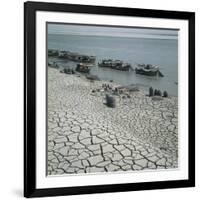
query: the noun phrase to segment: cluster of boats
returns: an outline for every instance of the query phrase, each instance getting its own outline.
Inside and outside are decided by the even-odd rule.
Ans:
[[[78,62],[89,63],[94,63],[96,59],[96,57],[94,56],[90,56],[81,54],[74,52],[66,51],[62,51],[49,49],[48,52],[48,56],[56,57],[66,59],[72,61]]]
[[[118,60],[108,59],[104,59],[99,62],[98,61],[98,66],[103,68],[108,68],[123,71],[135,71],[136,74],[139,74],[149,76],[158,76],[162,77],[164,76],[160,71],[159,67],[154,65],[148,64],[137,64],[135,68],[132,68],[131,64],[127,63],[122,62],[124,61]],[[78,62],[76,67],[76,71],[84,73],[89,73],[91,68],[94,66],[95,66],[96,57],[94,56],[90,56],[77,53],[68,51],[62,51],[50,49],[48,51],[48,56],[62,58],[62,59],[66,59],[71,61]]]

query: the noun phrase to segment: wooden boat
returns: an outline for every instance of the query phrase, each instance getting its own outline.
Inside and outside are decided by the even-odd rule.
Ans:
[[[71,61],[77,62],[88,63],[94,63],[96,59],[96,57],[94,56],[90,56],[77,53],[68,51],[59,51],[58,57],[60,58],[67,59]]]
[[[53,58],[53,56],[57,57],[59,55],[59,51],[58,50],[50,49],[48,51],[48,56],[52,56]]]
[[[135,73],[138,74],[149,76],[158,76],[162,77],[164,76],[160,71],[158,66],[155,66],[150,64],[144,65],[146,64],[138,64],[136,68],[135,69]]]
[[[91,68],[93,65],[82,63],[78,63],[76,69],[77,72],[88,73],[89,73]]]
[[[105,59],[100,62],[98,64],[99,67],[104,67],[113,69],[123,71],[129,71],[131,69],[131,65],[128,63],[123,63],[123,61],[119,60]]]

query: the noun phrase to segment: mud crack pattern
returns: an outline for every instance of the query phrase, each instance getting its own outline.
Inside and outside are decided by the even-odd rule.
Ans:
[[[102,81],[92,81],[86,80],[84,76],[60,74],[57,69],[48,68],[48,159],[48,175],[83,173],[91,173],[121,171],[166,169],[178,167],[178,121],[177,119],[178,105],[176,97],[166,98],[160,101],[154,101],[150,98],[146,96],[144,92],[132,92],[129,98],[116,97],[117,104],[116,108],[108,108],[104,103],[105,93],[101,91],[93,93],[91,91],[101,88]],[[114,86],[117,83],[108,83]]]

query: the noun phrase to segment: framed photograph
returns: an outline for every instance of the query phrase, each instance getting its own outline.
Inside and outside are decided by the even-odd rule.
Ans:
[[[34,2],[26,2],[24,9],[24,129],[24,197],[35,197],[95,193],[187,187],[195,186],[195,13],[191,12],[171,11],[80,5]]]

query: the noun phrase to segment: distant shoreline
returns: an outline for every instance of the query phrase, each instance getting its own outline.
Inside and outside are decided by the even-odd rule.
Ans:
[[[70,34],[58,33],[60,34],[56,33],[48,33],[48,35],[57,35],[61,36],[59,35],[64,36],[76,36],[91,37],[100,37],[98,38],[102,37],[103,39],[103,37],[110,38],[108,37],[113,38],[120,38],[135,39],[140,39],[155,40],[178,40],[178,38],[162,38],[146,37],[142,37],[139,35],[136,36],[136,34],[134,37],[126,36],[120,36],[104,35],[92,35],[76,34]]]

